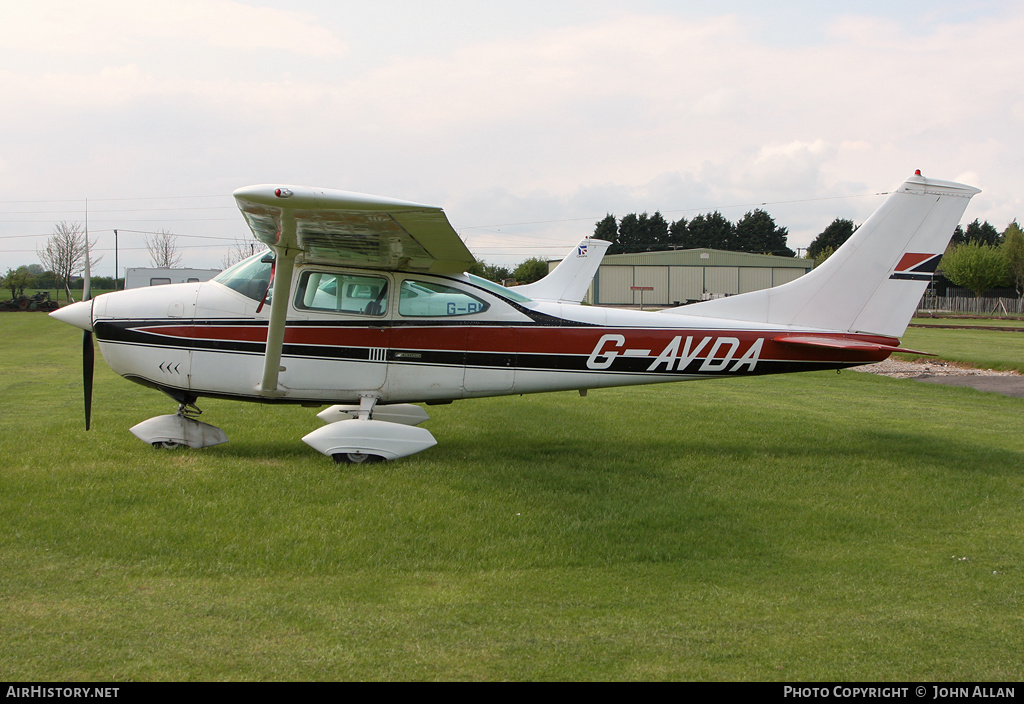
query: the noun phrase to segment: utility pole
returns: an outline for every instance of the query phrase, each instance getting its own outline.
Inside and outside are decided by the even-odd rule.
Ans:
[[[113,230],[115,241],[115,278],[114,276],[115,291],[119,290],[118,289],[118,275],[119,271],[118,260],[118,233],[117,228]]]

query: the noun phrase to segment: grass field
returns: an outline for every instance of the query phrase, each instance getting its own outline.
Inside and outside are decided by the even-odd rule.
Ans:
[[[976,329],[956,329],[915,327],[908,329],[902,339],[902,345],[908,348],[931,353],[945,360],[958,362],[982,368],[1001,370],[1015,370],[1024,374],[1024,334],[1019,332],[991,330],[980,327]],[[897,358],[909,359],[918,357],[918,355],[895,354]]]
[[[24,293],[29,297],[41,292],[47,292],[50,296],[50,300],[54,301],[58,301],[63,305],[65,302],[66,292],[62,289],[25,289]],[[10,289],[0,289],[0,301],[6,301],[12,298]],[[72,290],[72,296],[74,300],[81,300],[82,292],[80,288],[76,290]],[[96,296],[110,291],[106,290],[94,290],[92,295]]]
[[[225,429],[232,442],[202,451],[154,451],[127,433],[129,425],[175,409],[169,398],[119,379],[98,361],[93,431],[82,430],[79,333],[40,314],[0,315],[0,507],[0,667],[8,680],[861,680],[1011,681],[1023,677],[1024,523],[1024,400],[845,371],[615,390],[467,401],[430,409],[437,448],[391,464],[338,468],[298,439],[321,424],[310,409],[205,401],[203,418]],[[904,344],[922,349],[952,340],[908,336]]]
[[[943,326],[1009,328],[1024,331],[1024,319],[1018,318],[992,317],[968,317],[949,316],[945,317],[916,317],[911,322],[912,326],[932,326],[939,327]]]

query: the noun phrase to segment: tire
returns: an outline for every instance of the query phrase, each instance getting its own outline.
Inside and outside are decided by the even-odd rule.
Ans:
[[[383,462],[384,458],[378,455],[362,453],[337,453],[332,456],[336,464],[369,464]]]

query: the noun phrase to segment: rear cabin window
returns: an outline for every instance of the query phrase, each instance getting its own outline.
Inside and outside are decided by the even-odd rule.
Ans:
[[[485,311],[490,305],[477,298],[460,290],[442,284],[409,279],[403,282],[400,290],[399,313],[407,317],[448,317],[470,315]]]
[[[483,288],[504,298],[520,303],[529,303],[532,299],[519,293],[513,289],[502,286],[496,283],[475,275],[466,273],[466,275],[471,282]]]
[[[167,285],[171,284],[171,278],[159,278],[155,277],[150,279],[150,286]]]
[[[295,306],[301,309],[317,311],[380,316],[387,312],[387,300],[388,280],[383,278],[345,273],[330,273],[309,271],[302,274],[296,295]]]

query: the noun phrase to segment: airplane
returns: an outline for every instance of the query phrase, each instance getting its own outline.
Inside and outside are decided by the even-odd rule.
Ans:
[[[473,398],[610,387],[843,368],[880,361],[899,350],[902,336],[971,197],[981,190],[963,184],[926,178],[918,171],[898,188],[828,260],[798,279],[776,287],[658,311],[643,311],[580,305],[609,242],[586,237],[545,279],[509,289],[465,272],[476,261],[439,207],[344,191],[295,186],[260,185],[237,189],[233,197],[255,237],[270,248],[233,266],[210,281],[112,292],[62,308],[49,315],[83,329],[87,430],[91,411],[92,334],[109,366],[126,379],[162,391],[178,403],[178,412],[143,421],[130,430],[140,439],[157,447],[208,447],[228,441],[222,429],[198,420],[197,400],[206,397],[329,408],[319,414],[326,424],[302,439],[340,464],[393,460],[431,448],[437,441],[421,424],[430,417],[422,406]]]

